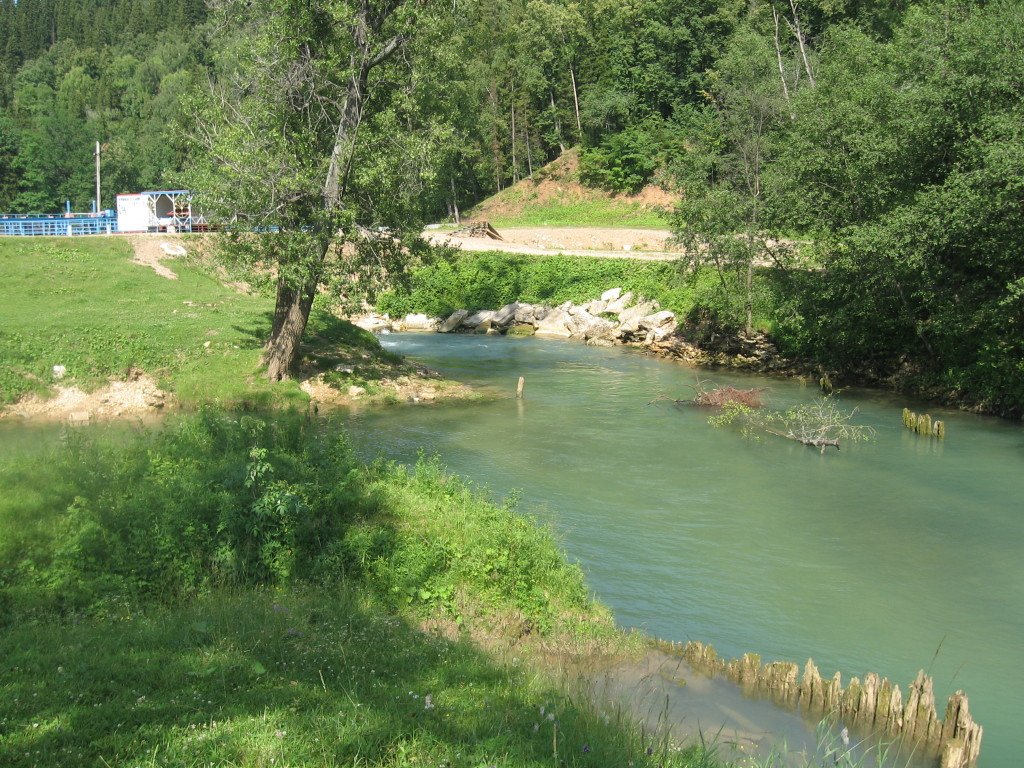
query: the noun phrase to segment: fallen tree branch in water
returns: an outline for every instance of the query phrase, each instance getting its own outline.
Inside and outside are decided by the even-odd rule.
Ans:
[[[817,399],[811,403],[796,406],[784,412],[772,411],[758,411],[736,402],[725,403],[720,414],[709,418],[709,423],[716,427],[739,425],[743,435],[757,439],[762,432],[793,440],[807,446],[818,447],[823,454],[829,446],[839,450],[841,439],[853,442],[870,440],[874,435],[874,429],[869,426],[851,423],[857,409],[846,413],[838,408],[831,397]]]

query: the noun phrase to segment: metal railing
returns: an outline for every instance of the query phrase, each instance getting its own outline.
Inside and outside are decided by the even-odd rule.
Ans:
[[[118,224],[116,215],[111,210],[100,214],[42,215],[0,214],[0,236],[69,236],[111,234],[118,233]]]

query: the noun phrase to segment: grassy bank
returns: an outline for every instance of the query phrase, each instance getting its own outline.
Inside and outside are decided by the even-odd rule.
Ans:
[[[272,420],[208,410],[174,418],[160,430],[68,432],[0,462],[0,656],[5,660],[0,692],[0,763],[13,766],[82,765],[551,765],[708,765],[708,755],[670,751],[619,721],[607,721],[585,702],[574,700],[529,662],[532,648],[578,655],[627,652],[632,641],[616,632],[607,612],[591,601],[578,568],[566,562],[549,532],[508,508],[495,506],[427,461],[414,470],[356,463],[341,433],[313,420],[277,412]],[[516,658],[502,663],[486,651],[488,638],[511,649]]]
[[[511,194],[515,197],[507,201],[508,209],[498,209],[491,213],[470,211],[470,215],[476,218],[491,217],[487,219],[496,227],[618,227],[664,229],[669,226],[669,216],[662,211],[634,202],[612,198],[569,200],[562,199],[538,200],[532,199],[528,193]]]
[[[567,562],[550,531],[506,506],[496,506],[428,460],[414,469],[356,462],[340,427],[287,408],[306,399],[295,383],[271,386],[259,375],[258,360],[271,300],[228,287],[196,261],[168,260],[177,281],[132,263],[128,242],[100,239],[0,241],[0,265],[15,295],[1,316],[2,402],[52,390],[52,365],[67,367],[61,383],[92,389],[142,368],[190,407],[149,428],[121,424],[72,429],[4,424],[0,455],[0,762],[3,766],[356,765],[392,766],[713,765],[713,757],[701,749],[679,750],[574,696],[551,672],[551,663],[609,659],[637,651],[640,640],[617,631],[608,611],[592,601],[579,568]],[[304,365],[314,371],[370,377],[403,365],[383,352],[373,337],[321,312],[312,318]]]
[[[187,408],[210,402],[232,407],[301,404],[309,400],[295,381],[271,385],[259,372],[261,349],[269,330],[273,304],[272,297],[246,293],[228,285],[193,259],[166,259],[178,279],[167,279],[146,266],[132,263],[132,244],[121,238],[0,238],[0,277],[9,290],[0,313],[0,407],[32,393],[46,396],[57,383],[90,391],[103,386],[111,379],[123,379],[133,370],[145,371]],[[382,376],[407,373],[400,360],[384,352],[373,336],[315,307],[303,348],[305,373],[330,370],[338,386],[359,385],[370,390]],[[54,365],[63,365],[67,372],[59,381],[52,376]],[[342,376],[333,370],[340,365],[353,370]]]
[[[716,271],[707,268],[695,275],[684,275],[676,263],[567,256],[537,256],[499,253],[443,252],[433,261],[414,268],[408,286],[394,290],[381,297],[377,308],[396,317],[415,311],[443,317],[456,309],[494,309],[514,301],[553,305],[567,301],[580,302],[596,298],[610,288],[619,287],[658,302],[681,318],[700,314],[702,310],[712,311],[724,320],[743,312],[735,290],[726,290]],[[757,280],[758,326],[767,327],[771,298],[768,280]]]

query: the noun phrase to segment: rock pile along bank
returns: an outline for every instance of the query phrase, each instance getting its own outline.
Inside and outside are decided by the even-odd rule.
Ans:
[[[775,347],[762,333],[711,336],[697,344],[685,324],[680,323],[674,312],[662,309],[658,303],[617,287],[606,291],[598,298],[579,304],[567,302],[554,306],[514,302],[496,309],[458,309],[445,318],[416,313],[394,320],[386,315],[369,314],[354,321],[360,327],[375,332],[420,332],[465,333],[574,339],[596,346],[628,345],[641,347],[655,354],[700,365],[723,366],[768,372],[785,370],[787,366]]]

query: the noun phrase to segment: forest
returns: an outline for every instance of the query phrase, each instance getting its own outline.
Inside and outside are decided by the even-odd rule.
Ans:
[[[186,184],[198,189],[232,185],[235,207],[274,226],[311,216],[308,205],[270,206],[252,190],[289,189],[281,200],[311,199],[303,179],[323,172],[334,136],[322,130],[343,105],[324,84],[343,85],[349,52],[335,31],[360,13],[379,14],[400,51],[365,74],[365,112],[344,174],[343,222],[413,231],[533,174],[569,147],[581,148],[580,177],[593,186],[625,192],[656,183],[678,196],[668,219],[679,240],[719,268],[722,291],[709,311],[728,329],[752,324],[756,299],[767,331],[785,353],[829,371],[904,388],[1011,416],[1024,412],[1024,10],[1014,0],[929,0],[897,2],[862,0],[526,0],[239,2],[190,0],[0,0],[0,210],[19,212],[90,208],[93,142],[104,144],[105,208],[118,192]],[[233,99],[241,106],[255,93],[269,108],[260,113],[236,110],[260,137],[244,150],[261,165],[238,174],[225,171],[223,106]],[[277,177],[267,184],[268,159],[287,157]],[[279,144],[266,138],[283,123],[290,126]]]

